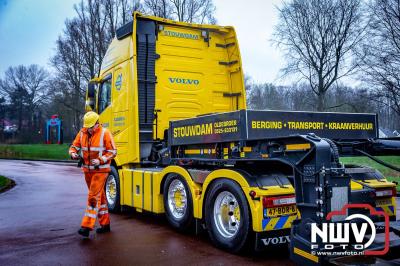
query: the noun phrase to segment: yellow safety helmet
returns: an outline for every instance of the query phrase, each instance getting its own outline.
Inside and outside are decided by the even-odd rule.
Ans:
[[[94,126],[98,120],[99,119],[99,115],[96,112],[90,111],[86,113],[83,118],[84,122],[83,127],[86,128],[90,128]]]

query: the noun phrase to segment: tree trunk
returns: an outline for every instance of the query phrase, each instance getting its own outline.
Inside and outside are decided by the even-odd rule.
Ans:
[[[325,109],[325,92],[321,92],[316,96],[318,96],[317,101],[317,111],[324,111]]]
[[[23,114],[22,109],[23,109],[22,104],[20,104],[18,110],[18,130],[21,131],[22,127]]]

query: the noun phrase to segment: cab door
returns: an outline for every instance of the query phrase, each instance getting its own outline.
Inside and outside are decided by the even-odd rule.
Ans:
[[[112,101],[112,132],[114,139],[118,152],[118,160],[120,163],[124,163],[128,161],[128,147],[130,138],[129,129],[130,127],[134,126],[128,115],[129,108],[128,83],[128,76],[127,76],[129,65],[129,61],[125,61],[116,66],[113,71]]]

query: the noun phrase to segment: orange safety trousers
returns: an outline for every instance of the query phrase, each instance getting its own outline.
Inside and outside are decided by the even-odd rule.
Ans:
[[[95,226],[96,218],[98,218],[101,226],[109,225],[110,223],[108,209],[104,187],[107,178],[110,173],[98,172],[85,172],[85,179],[89,190],[88,195],[87,208],[86,208],[84,216],[82,220],[81,227],[88,228],[92,230]]]

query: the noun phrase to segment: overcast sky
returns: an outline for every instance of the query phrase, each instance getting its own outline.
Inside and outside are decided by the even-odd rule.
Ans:
[[[34,64],[35,63],[49,68],[49,58],[54,54],[55,42],[63,29],[65,19],[74,16],[73,4],[80,0],[0,0],[0,76],[3,76],[4,71],[10,66]],[[252,76],[253,80],[257,82],[274,82],[278,76],[278,71],[283,65],[282,54],[272,46],[270,41],[274,26],[277,22],[277,12],[275,6],[282,2],[277,0],[213,0],[216,7],[216,16],[219,25],[231,25],[235,27],[238,37],[243,63],[243,68],[245,73]]]
[[[61,33],[63,29],[65,19],[74,16],[73,3],[79,1],[69,0],[0,0],[0,75],[3,75],[4,71],[10,66],[14,66],[22,64],[37,64],[49,68],[49,58],[54,54],[55,42],[57,38]]]

